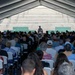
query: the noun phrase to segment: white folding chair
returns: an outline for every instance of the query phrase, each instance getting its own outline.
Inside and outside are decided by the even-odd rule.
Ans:
[[[11,52],[7,52],[8,54],[8,66],[13,65],[13,53]]]
[[[53,69],[54,61],[52,60],[43,59],[42,61],[49,63],[51,69]]]
[[[51,68],[45,67],[44,66],[44,70],[48,73],[46,74],[51,75]]]
[[[24,49],[28,49],[28,44],[23,44]]]
[[[0,58],[0,69],[3,69],[3,62]]]
[[[3,65],[4,65],[2,60],[0,58],[0,70],[3,70]],[[3,75],[3,72],[1,71],[0,75]]]
[[[18,56],[20,52],[20,48],[16,47],[13,47],[12,45],[11,49],[15,50],[15,51],[17,55]]]
[[[28,46],[28,44],[23,44],[24,52],[25,53],[29,53],[27,52]]]
[[[4,61],[4,65],[7,65],[8,58],[6,56],[2,56]]]
[[[4,66],[5,72],[3,73],[7,74],[8,72],[8,58],[6,56],[2,56],[4,61]]]
[[[13,58],[13,53],[11,52],[7,52],[8,54],[8,60],[12,60]]]
[[[75,70],[75,60],[69,60],[72,64]]]

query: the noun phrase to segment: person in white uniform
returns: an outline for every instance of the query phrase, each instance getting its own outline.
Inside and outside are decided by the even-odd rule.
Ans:
[[[52,59],[54,59],[56,54],[57,53],[55,49],[52,48],[53,42],[50,40],[48,40],[47,43],[47,47],[46,51],[47,53],[52,55]]]

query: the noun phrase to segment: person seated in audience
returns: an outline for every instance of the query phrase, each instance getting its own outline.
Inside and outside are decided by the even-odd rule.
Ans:
[[[0,49],[1,49],[5,48],[5,44],[3,44],[3,40],[1,34],[0,36]]]
[[[15,46],[16,44],[15,37],[14,35],[13,39],[10,40],[11,46]]]
[[[65,52],[65,49],[60,49],[58,52],[58,54],[61,53]]]
[[[57,52],[61,49],[64,49],[63,43],[64,45],[63,40],[60,40],[59,42],[59,46],[55,47],[55,49]]]
[[[55,56],[54,62],[59,54],[64,52],[66,50],[64,49],[60,49],[56,55]]]
[[[52,37],[53,44],[52,47],[54,48],[58,46],[59,46],[59,41],[57,36],[56,35],[55,33]]]
[[[16,41],[15,47],[17,47],[21,48],[21,45],[18,37],[15,37],[15,41]]]
[[[28,35],[29,39],[33,40],[32,41],[31,45],[32,44],[35,42],[33,41],[35,41],[32,33],[28,33],[27,37]]]
[[[21,71],[22,71],[21,75],[34,75],[36,70],[35,67],[36,66],[34,61],[30,59],[25,59],[22,64]]]
[[[58,70],[58,75],[75,75],[75,72],[71,64],[70,64],[66,62],[62,63],[64,64],[61,64]]]
[[[42,61],[43,57],[44,54],[42,50],[39,50],[34,52],[39,56],[40,61],[41,60],[43,67],[50,67],[49,63]]]
[[[71,42],[71,39],[69,38],[67,38],[64,45],[68,43],[71,45],[71,50],[74,50],[74,46]]]
[[[50,54],[46,52],[47,46],[48,45],[44,42],[43,41],[40,45],[40,50],[44,51],[43,52],[43,58],[41,59],[52,59],[52,58],[51,54]]]
[[[75,60],[75,54],[72,53],[71,45],[68,43],[66,43],[64,47],[65,51],[63,53],[67,56],[69,60]]]
[[[69,61],[67,57],[64,53],[59,53],[54,64],[54,68],[51,73],[51,75],[58,75],[58,72],[59,66],[65,62],[66,62],[72,65]]]
[[[30,50],[29,51],[29,52],[33,52],[35,47],[34,43],[35,41],[33,34],[29,31],[28,35],[27,33],[28,41],[28,45]]]
[[[51,54],[52,58],[53,59],[54,59],[57,52],[52,48],[53,42],[50,40],[48,40],[47,43],[47,47],[46,52],[50,54]]]
[[[34,40],[32,36],[31,38],[31,33],[28,33],[26,37],[27,42],[29,45],[30,46],[31,46]]]
[[[26,58],[31,59],[35,62],[35,68],[36,70],[34,75],[47,75],[47,73],[43,68],[43,66],[38,56],[35,52],[31,52],[33,53],[29,53],[28,57]]]
[[[23,35],[21,40],[20,43],[23,44],[27,44],[27,49],[29,47],[27,35]],[[23,48],[25,49],[24,45]]]
[[[14,55],[12,56],[16,56],[16,51],[11,48],[11,42],[7,41],[9,42],[6,42],[6,47],[2,50],[5,50],[6,52],[10,52]]]
[[[22,35],[22,39],[20,41],[21,44],[28,44],[27,37],[27,35]]]

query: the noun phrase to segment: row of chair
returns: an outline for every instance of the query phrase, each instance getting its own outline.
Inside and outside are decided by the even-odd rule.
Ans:
[[[28,49],[28,45],[27,44],[23,44],[22,43],[21,48],[17,47],[10,47],[15,50],[16,54],[16,56],[14,58],[13,55],[11,52],[8,52],[8,58],[4,56],[2,56],[4,60],[4,62],[5,68],[9,68],[7,67],[12,66],[16,63],[17,66],[15,67],[19,66],[18,63],[19,65],[18,61],[21,62],[21,57],[29,52],[26,50]],[[45,59],[41,61],[43,61],[48,62],[50,66],[50,68],[45,67],[45,68],[47,71],[48,72],[49,71],[48,75],[50,75],[51,70],[54,68],[54,61],[52,60],[47,60]],[[72,62],[74,69],[75,67],[75,61],[74,60],[70,60]]]
[[[44,68],[48,74],[49,75],[51,75],[51,72],[54,68],[54,61],[53,60],[49,60],[45,59],[41,61],[43,61],[49,63],[50,67],[44,67]],[[72,64],[75,71],[75,60],[70,60],[70,61]]]
[[[8,55],[8,57],[4,56],[1,55],[2,58],[3,58],[4,61],[3,65],[4,63],[5,75],[7,75],[9,71],[9,70],[14,70],[17,69],[17,67],[18,67],[21,61],[21,60],[18,60],[21,59],[22,54],[24,53],[23,51],[28,47],[25,48],[25,45],[23,46],[23,43],[22,46],[23,46],[23,49],[18,47],[11,47],[13,50],[15,50],[16,53],[15,57],[13,56],[13,53],[10,51],[10,52],[7,52]],[[2,66],[0,62],[0,66]],[[18,64],[18,61],[19,61],[19,64]],[[24,48],[25,48],[25,49]],[[12,66],[12,67],[11,67]],[[11,72],[11,71],[10,72]]]

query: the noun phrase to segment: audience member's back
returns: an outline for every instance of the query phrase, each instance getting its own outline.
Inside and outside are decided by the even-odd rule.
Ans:
[[[58,46],[59,46],[59,42],[57,37],[55,36],[57,35],[53,35],[52,40],[53,38],[53,46],[52,47],[54,48]]]
[[[68,59],[66,55],[63,53],[59,53],[54,64],[54,69],[52,71],[52,75],[58,75],[58,72],[59,68],[61,65],[62,64],[65,62],[69,63],[70,64],[71,64]]]
[[[68,59],[71,60],[75,60],[75,54],[72,54],[68,56]]]
[[[25,75],[34,75],[35,71],[36,71],[35,66],[35,62],[34,61],[30,59],[27,59],[23,61],[21,69],[22,73],[20,74]]]
[[[43,56],[43,52],[41,50],[37,50],[39,51],[36,51],[36,53],[39,57],[40,60],[42,60]],[[44,67],[50,67],[49,63],[42,61],[43,68]]]
[[[66,45],[65,43],[64,49],[65,47],[65,52],[64,52],[67,56],[69,60],[75,60],[75,54],[72,53],[71,46],[68,42]]]
[[[43,52],[43,58],[41,59],[46,59],[51,60],[52,59],[52,55],[46,52],[47,46],[48,45],[44,42],[43,41],[40,45],[40,50],[44,51]]]
[[[31,53],[29,53],[28,57],[26,58],[31,59],[35,62],[35,68],[36,70],[34,75],[47,75],[46,71],[43,69],[43,66],[37,54],[33,52]]]
[[[48,46],[47,47],[46,52],[52,55],[52,58],[53,60],[56,54],[56,51],[52,48],[53,42],[50,40],[48,40],[47,43]]]
[[[3,50],[7,52],[11,52],[13,55],[14,57],[16,55],[16,51],[15,50],[11,48],[11,42],[7,41],[9,42],[6,42],[6,46]]]
[[[58,52],[60,49],[64,49],[63,42],[63,40],[60,40],[59,43],[60,45],[56,47],[55,46],[55,50]]]
[[[67,63],[68,62],[65,62],[61,65],[60,66],[58,71],[58,75],[75,75],[74,69],[73,69],[72,65]]]

